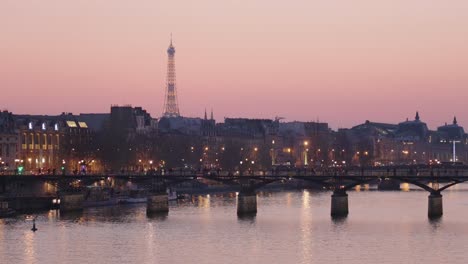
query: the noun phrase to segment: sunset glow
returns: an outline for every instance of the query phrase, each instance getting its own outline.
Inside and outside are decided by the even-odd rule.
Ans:
[[[446,1],[373,1],[369,0],[347,1],[326,0],[310,1],[218,1],[212,0],[188,1],[183,5],[177,1],[125,0],[80,1],[62,0],[2,0],[0,4],[0,108],[18,113],[47,114],[91,112],[108,112],[111,104],[130,104],[144,107],[156,118],[163,112],[167,51],[172,31],[176,50],[177,85],[180,111],[183,116],[202,116],[205,108],[213,108],[216,119],[237,116],[272,118],[282,116],[289,120],[324,120],[334,128],[356,125],[367,119],[382,122],[398,122],[412,117],[418,109],[422,119],[432,127],[448,122],[457,114],[460,124],[468,126],[466,101],[468,90],[468,2],[460,0]]]

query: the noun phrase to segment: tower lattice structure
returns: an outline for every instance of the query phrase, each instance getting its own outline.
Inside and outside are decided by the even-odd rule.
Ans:
[[[174,57],[175,49],[172,43],[172,36],[169,48],[167,49],[168,59],[167,69],[166,86],[166,91],[163,117],[178,117],[180,116],[177,97],[176,82],[175,61]]]

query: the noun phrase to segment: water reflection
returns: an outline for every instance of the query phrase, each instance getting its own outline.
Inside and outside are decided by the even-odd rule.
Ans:
[[[312,222],[311,211],[310,202],[311,204],[310,197],[310,193],[307,189],[302,192],[302,203],[300,219],[301,221],[300,226],[301,224],[301,241],[302,263],[312,263],[313,258],[312,257],[312,250],[311,246],[312,242]]]
[[[248,214],[238,215],[237,218],[239,223],[246,223],[254,225],[256,221],[256,213],[251,213],[253,214]]]
[[[38,215],[38,233],[31,232],[32,221],[25,221],[25,216],[0,220],[0,263],[210,263],[342,263],[353,264],[382,262],[387,263],[399,263],[403,260],[409,263],[465,263],[465,239],[468,233],[464,226],[468,225],[468,198],[468,191],[454,191],[443,205],[447,212],[443,219],[427,219],[427,195],[426,191],[396,192],[363,191],[359,193],[350,192],[349,199],[352,203],[350,216],[342,218],[330,218],[330,192],[319,192],[312,190],[296,192],[271,192],[258,196],[259,214],[236,216],[236,198],[231,195],[195,195],[193,199],[171,203],[169,213],[146,216],[146,204],[86,209],[80,212],[62,214],[58,211],[51,211]]]
[[[203,195],[199,195],[197,200],[198,206],[199,208],[203,208],[207,210],[211,209],[210,208],[210,196],[209,194],[205,196]]]
[[[31,231],[25,231],[24,240],[24,258],[25,256],[26,263],[35,263],[35,233]]]
[[[431,226],[433,232],[437,231],[437,229],[439,229],[442,224],[442,219],[443,219],[441,215],[440,217],[436,217],[430,218],[428,219],[429,223]]]
[[[84,221],[83,215],[83,211],[77,211],[63,212],[59,210],[54,210],[54,213],[57,217],[60,220],[72,222],[79,223]]]
[[[348,217],[349,216],[331,216],[331,217],[333,224],[334,227],[341,227],[346,224]]]
[[[148,219],[158,221],[163,221],[167,220],[169,213],[167,212],[156,212],[154,213],[147,213],[146,215]]]

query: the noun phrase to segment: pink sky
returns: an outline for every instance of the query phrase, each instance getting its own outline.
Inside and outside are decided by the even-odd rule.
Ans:
[[[129,104],[146,108],[153,116],[159,117],[162,111],[169,35],[173,32],[176,51],[177,84],[181,114],[185,116],[202,116],[205,108],[213,108],[219,122],[224,117],[247,117],[270,118],[281,115],[289,120],[311,121],[318,118],[335,128],[355,125],[367,119],[384,122],[397,122],[413,117],[416,110],[421,111],[421,118],[433,128],[451,120],[456,114],[460,123],[468,128],[468,1],[395,0],[389,1],[361,0],[348,1],[326,0],[282,1],[268,0],[242,1],[224,0],[170,1],[138,0],[1,0],[0,5],[0,108],[16,113],[55,114],[63,112],[108,112],[111,104]]]

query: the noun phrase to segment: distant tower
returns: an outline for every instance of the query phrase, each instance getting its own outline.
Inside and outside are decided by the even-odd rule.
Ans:
[[[180,115],[178,106],[177,95],[176,84],[175,61],[174,57],[175,49],[172,43],[172,34],[171,36],[171,40],[169,48],[167,49],[168,59],[167,71],[166,84],[166,93],[164,106],[164,110],[163,117],[179,117]]]

